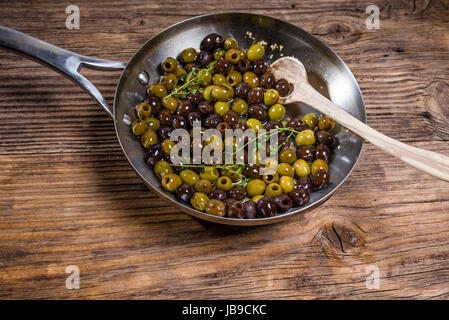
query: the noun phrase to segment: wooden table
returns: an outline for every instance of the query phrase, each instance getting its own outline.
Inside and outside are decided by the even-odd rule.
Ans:
[[[421,173],[367,144],[356,168],[347,181],[328,202],[305,216],[274,225],[250,229],[234,229],[198,221],[167,204],[146,188],[133,171],[122,153],[109,118],[90,97],[70,81],[35,63],[1,50],[0,64],[0,298],[177,298],[190,299],[247,298],[292,299],[315,298],[414,298],[449,299],[449,185]],[[188,17],[206,13],[232,10],[268,14],[300,26],[329,44],[351,68],[364,94],[370,126],[400,141],[449,155],[449,4],[448,0],[288,1],[231,1],[230,5],[222,1],[153,1],[74,1],[80,7],[81,29],[68,30],[65,26],[67,2],[46,1],[13,1],[1,7],[0,24],[12,27],[67,49],[90,56],[125,61],[151,36],[172,24]],[[111,102],[119,73],[107,74],[91,71],[86,73]],[[375,3],[380,9],[380,30],[367,30],[365,7]],[[66,285],[66,267],[74,264],[80,269],[80,289],[67,290]],[[379,289],[368,277],[379,271]]]

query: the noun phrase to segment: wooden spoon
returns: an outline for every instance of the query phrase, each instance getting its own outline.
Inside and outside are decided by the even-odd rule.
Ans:
[[[286,104],[297,102],[301,102],[306,104],[338,122],[343,126],[352,131],[381,149],[418,169],[435,177],[449,182],[449,157],[433,152],[410,146],[386,136],[368,126],[333,103],[314,89],[309,83],[307,79],[307,73],[303,64],[295,58],[291,57],[284,57],[275,61],[270,67],[269,71],[278,79],[283,78],[293,85],[293,90],[288,96],[280,98],[280,103]]]

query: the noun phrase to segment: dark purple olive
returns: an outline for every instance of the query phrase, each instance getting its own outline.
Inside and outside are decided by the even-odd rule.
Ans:
[[[202,50],[198,55],[196,59],[196,62],[200,67],[205,68],[213,61],[213,55],[210,51],[204,50]]]
[[[193,127],[194,122],[199,121],[197,122],[201,122],[201,114],[199,112],[195,111],[189,113],[187,119],[190,125],[191,126]]]
[[[144,102],[148,103],[149,104],[151,108],[152,114],[157,116],[160,113],[161,109],[161,102],[159,98],[152,96],[144,100]]]
[[[263,88],[257,87],[250,90],[247,97],[248,104],[259,104],[263,102],[264,94]]]
[[[189,63],[184,66],[184,70],[188,73],[190,73],[194,68],[198,69],[199,67],[200,66],[196,63]]]
[[[204,125],[209,128],[216,128],[219,123],[222,122],[222,117],[216,114],[210,114],[206,119]]]
[[[325,131],[316,131],[315,134],[316,139],[319,143],[329,145],[331,142],[332,141],[331,134]]]
[[[285,212],[291,208],[292,206],[292,200],[286,195],[278,195],[280,196],[276,196],[273,200],[279,212]]]
[[[214,109],[214,106],[210,103],[207,101],[203,101],[198,104],[198,108],[197,108],[199,112],[200,112],[202,116],[206,117],[213,113]]]
[[[237,113],[231,110],[225,113],[223,117],[224,122],[226,122],[230,128],[233,128],[234,126],[238,121],[239,117]]]
[[[244,218],[248,219],[252,219],[256,217],[257,213],[256,203],[253,201],[250,200],[243,203],[243,212]]]
[[[300,179],[298,179],[296,185],[297,187],[301,187],[305,190],[310,194],[312,191],[312,186],[311,181],[309,177],[304,177]]]
[[[250,85],[248,83],[244,82],[241,82],[236,86],[235,91],[235,96],[236,98],[247,99],[248,94],[251,89]]]
[[[163,159],[164,155],[164,153],[161,145],[159,144],[154,144],[148,148],[145,154],[145,160],[149,165],[153,165],[158,161]]]
[[[304,205],[308,203],[310,199],[310,195],[308,191],[306,191],[303,187],[297,186],[289,194],[288,192],[288,196],[291,200],[294,206],[300,206]]]
[[[172,124],[173,119],[172,115],[168,109],[163,109],[159,114],[159,120],[161,124],[161,125],[166,126],[171,126]]]
[[[312,147],[310,146],[298,146],[297,149],[296,153],[298,158],[306,161],[311,162],[314,160],[314,152]]]
[[[238,201],[232,198],[228,198],[228,196],[223,202],[225,203],[226,207],[228,207],[232,204],[235,203],[239,202]]]
[[[335,149],[339,146],[340,142],[338,137],[331,135],[331,140],[329,144],[328,145],[331,149]]]
[[[239,202],[231,202],[227,208],[227,216],[231,218],[235,218],[242,219],[244,218],[244,214],[243,205]]]
[[[261,197],[263,198],[259,199],[256,205],[259,215],[264,218],[267,217],[272,217],[276,215],[277,213],[277,208],[275,204],[270,198],[266,197]]]
[[[267,67],[266,63],[262,60],[257,60],[256,62],[255,60],[253,67],[253,71],[256,75],[261,76],[264,74],[267,68]]]
[[[201,102],[203,97],[202,96],[201,92],[197,91],[194,93],[192,92],[187,95],[186,99],[190,101],[192,104],[197,105]]]
[[[264,122],[267,120],[268,116],[267,112],[264,108],[257,104],[253,104],[249,106],[247,113],[249,118],[254,118],[262,122]]]
[[[309,127],[307,125],[301,118],[298,117],[297,117],[290,119],[285,126],[291,128],[297,131],[302,131]]]
[[[244,58],[245,59],[242,59],[237,63],[236,68],[239,71],[243,73],[251,70],[251,63],[248,59]]]
[[[288,81],[284,79],[280,79],[276,81],[274,85],[274,89],[278,91],[279,95],[282,97],[287,96],[290,90],[290,87]]]
[[[190,112],[193,111],[194,106],[193,105],[191,101],[187,100],[182,100],[179,104],[177,110],[177,114],[182,116],[187,117]]]
[[[200,48],[202,50],[209,50],[211,51],[222,46],[224,41],[224,40],[222,36],[216,33],[212,33],[208,35],[201,41]]]
[[[275,81],[275,80],[274,76],[270,73],[264,73],[261,77],[259,83],[260,86],[265,89],[269,89],[273,88]]]
[[[323,188],[329,181],[330,177],[328,172],[323,169],[320,169],[313,175],[311,180],[312,186],[313,189],[316,190]]]
[[[173,127],[176,129],[187,129],[189,125],[186,118],[184,116],[180,115],[175,115],[173,118]]]
[[[247,177],[253,179],[261,179],[260,170],[259,166],[254,164],[248,164],[244,170],[243,174]]]
[[[326,162],[328,162],[330,157],[330,150],[328,146],[324,144],[320,144],[315,147],[314,155],[316,159],[321,159],[325,161]]]
[[[239,130],[245,131],[250,127],[245,123],[247,122],[240,122],[234,125],[234,130],[241,129]]]
[[[215,190],[214,190],[209,194],[209,198],[212,199],[216,199],[222,201],[226,200],[227,198],[226,192],[222,190],[218,189]]]
[[[181,184],[176,191],[176,198],[180,201],[187,203],[189,202],[195,192],[192,186],[191,186],[187,184]]]
[[[233,186],[228,192],[228,197],[236,199],[238,201],[242,200],[246,197],[246,193],[245,188],[244,188],[240,186]]]
[[[157,132],[159,136],[162,140],[169,139],[170,139],[171,134],[172,130],[170,127],[166,126],[161,126],[158,130],[158,132]]]
[[[226,75],[231,70],[232,66],[232,64],[228,61],[227,61],[223,58],[219,60],[216,65],[215,68],[218,72],[223,74]]]
[[[275,121],[271,121],[266,124],[265,129],[268,131],[281,128],[282,126],[283,125],[279,122]]]

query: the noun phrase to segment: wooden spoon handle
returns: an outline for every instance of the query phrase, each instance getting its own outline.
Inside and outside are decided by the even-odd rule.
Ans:
[[[378,147],[388,153],[398,158],[414,167],[435,177],[449,182],[449,157],[430,151],[410,146],[386,136],[370,127],[345,111],[333,103],[323,96],[312,87],[308,85],[302,87],[300,91],[301,97],[293,97],[293,99],[308,104],[325,115],[335,120],[348,129],[352,131]]]

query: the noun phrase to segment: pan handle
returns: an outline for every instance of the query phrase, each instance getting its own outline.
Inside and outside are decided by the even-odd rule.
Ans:
[[[86,78],[80,74],[80,70],[84,67],[97,70],[108,71],[120,70],[126,68],[126,63],[99,59],[81,55],[75,53],[58,47],[8,27],[0,26],[0,47],[24,56],[49,67],[60,73],[78,84],[90,94],[103,108],[113,118],[113,112],[98,89]]]

